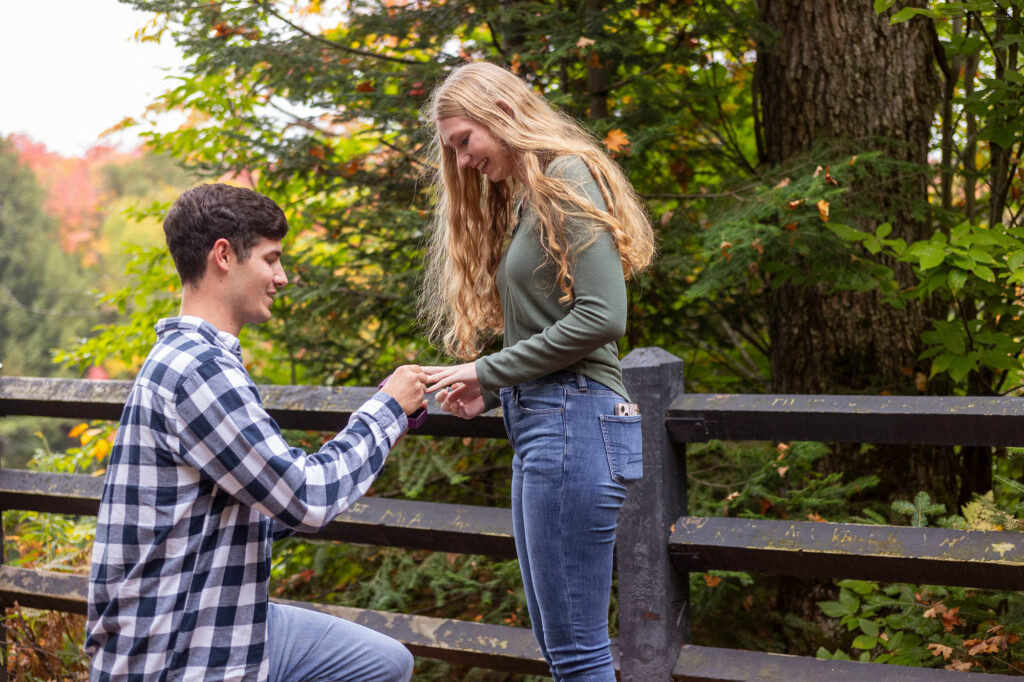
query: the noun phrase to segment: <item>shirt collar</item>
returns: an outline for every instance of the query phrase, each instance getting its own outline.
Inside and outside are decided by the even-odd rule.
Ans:
[[[192,332],[197,333],[208,342],[230,352],[241,360],[241,347],[239,339],[230,333],[219,330],[208,322],[196,316],[186,315],[172,318],[166,318],[159,320],[155,328],[158,336],[161,337],[173,331]]]

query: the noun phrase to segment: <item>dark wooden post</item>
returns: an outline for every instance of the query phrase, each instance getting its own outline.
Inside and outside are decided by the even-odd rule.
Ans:
[[[616,540],[619,616],[620,677],[624,681],[668,680],[682,645],[689,640],[688,599],[688,576],[675,570],[669,560],[668,543],[671,526],[686,511],[685,449],[672,443],[666,425],[666,412],[673,399],[683,391],[683,360],[657,347],[633,350],[623,361],[623,378],[632,400],[640,405],[643,428],[643,478],[631,486],[620,514]]]

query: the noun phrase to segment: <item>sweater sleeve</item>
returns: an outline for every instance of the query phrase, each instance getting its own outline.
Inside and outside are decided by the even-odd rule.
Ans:
[[[625,332],[627,305],[626,289],[620,258],[611,236],[605,229],[596,231],[583,221],[573,221],[568,227],[570,240],[574,299],[569,303],[564,315],[537,333],[476,361],[476,368],[482,387],[493,390],[505,386],[509,386],[565,368],[585,358],[595,350],[620,338]],[[580,166],[586,178],[579,185],[600,208],[604,207],[597,186],[583,162],[563,165],[560,171],[570,175],[569,180],[578,180],[574,173]]]

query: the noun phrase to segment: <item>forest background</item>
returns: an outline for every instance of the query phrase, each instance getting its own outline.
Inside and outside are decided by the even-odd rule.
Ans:
[[[154,338],[152,324],[177,309],[177,280],[160,240],[159,219],[179,191],[195,182],[218,179],[252,186],[282,204],[291,224],[285,264],[292,278],[268,324],[244,332],[247,364],[258,383],[373,385],[398,363],[442,361],[417,328],[415,304],[429,197],[421,106],[446,69],[471,58],[505,64],[589,128],[626,170],[658,230],[661,254],[652,270],[630,288],[630,322],[620,350],[658,345],[684,359],[690,392],[1020,395],[1024,380],[1022,352],[1024,81],[1019,51],[1024,35],[1021,0],[802,0],[631,2],[541,0],[387,2],[129,0],[152,17],[137,39],[174,41],[185,54],[185,71],[143,116],[122,121],[146,137],[146,149],[128,157],[99,147],[84,159],[62,159],[15,135],[0,141],[0,361],[6,374],[131,378]],[[870,447],[815,443],[712,443],[687,452],[690,514],[1022,529],[1024,457],[1018,449]],[[693,637],[695,643],[903,664],[1021,674],[1024,610],[1019,594],[846,580],[836,584],[724,572],[691,576]],[[522,625],[528,622],[515,561],[286,541],[277,548],[273,592],[292,598]],[[370,494],[507,506],[511,452],[503,441],[405,439]],[[1,423],[3,465],[102,475],[114,424],[51,424],[9,418]],[[8,610],[12,646],[7,664],[16,679],[84,679],[81,621],[66,615]],[[58,570],[86,570],[92,520],[4,513],[6,561]],[[418,660],[416,679],[519,680],[517,676]],[[288,433],[294,444],[315,448],[325,434]],[[162,133],[151,124],[172,113],[185,123]]]

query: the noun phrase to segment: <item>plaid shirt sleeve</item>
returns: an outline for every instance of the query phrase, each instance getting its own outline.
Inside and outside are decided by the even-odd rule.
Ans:
[[[316,532],[366,492],[381,469],[388,453],[407,426],[407,418],[396,401],[380,391],[352,415],[347,427],[312,455],[287,445],[277,425],[263,407],[255,385],[241,366],[218,358],[201,364],[178,383],[174,399],[179,423],[180,455],[192,466],[235,499],[294,531]]]

